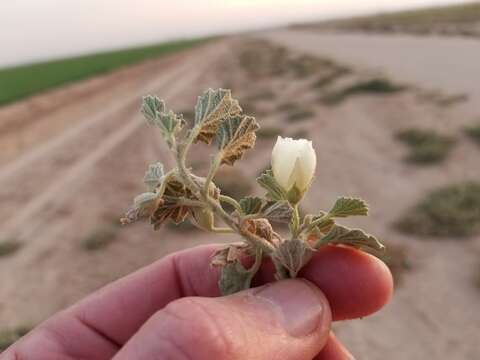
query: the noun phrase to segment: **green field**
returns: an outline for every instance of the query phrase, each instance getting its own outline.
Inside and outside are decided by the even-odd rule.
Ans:
[[[0,69],[0,105],[12,102],[39,92],[61,85],[113,70],[126,65],[131,64],[147,59],[185,49],[208,40],[205,39],[195,39],[170,42],[161,44],[125,49],[57,60],[13,67]]]
[[[462,4],[432,7],[371,15],[367,16],[361,16],[343,19],[320,22],[312,24],[298,25],[294,27],[301,28],[334,28],[338,29],[386,32],[396,31],[418,33],[427,33],[433,29],[438,30],[435,32],[443,32],[442,28],[452,25],[460,26],[455,34],[462,35],[476,36],[477,32],[469,30],[468,25],[480,22],[480,2],[470,2]],[[451,27],[448,29],[445,28],[445,32],[452,31]]]

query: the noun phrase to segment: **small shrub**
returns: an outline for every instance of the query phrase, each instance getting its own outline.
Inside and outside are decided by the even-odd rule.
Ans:
[[[443,187],[429,194],[414,207],[407,212],[395,225],[401,231],[408,234],[413,234],[423,236],[454,237],[465,237],[477,233],[480,229],[480,183],[474,182],[469,182],[461,184]]]
[[[480,144],[480,124],[478,124],[466,128],[465,131],[466,134],[473,140],[479,144]]]
[[[407,161],[420,164],[432,164],[444,160],[451,150],[455,142],[454,138],[449,136],[437,134],[437,133],[431,130],[409,129],[398,132],[396,138],[409,146],[410,150],[410,154],[406,158]]]
[[[81,243],[82,248],[87,251],[97,251],[105,248],[111,244],[116,238],[118,229],[112,226],[105,226],[98,229],[93,230]]]
[[[294,122],[294,123],[302,121],[313,118],[315,116],[315,112],[313,110],[307,109],[299,109],[296,111],[292,112],[288,114],[287,119],[290,122]]]
[[[6,349],[15,342],[28,333],[31,329],[29,327],[25,327],[21,326],[23,327],[13,328],[15,329],[4,330],[0,331],[0,352]]]
[[[441,97],[437,100],[437,104],[441,106],[446,107],[457,104],[458,103],[464,102],[468,100],[468,95],[464,94],[456,94],[454,95],[449,95]]]
[[[357,83],[326,95],[321,98],[322,102],[327,105],[335,105],[343,101],[351,96],[362,94],[387,95],[405,90],[405,87],[391,83],[389,80],[381,78],[374,78],[374,79],[363,81]]]
[[[10,239],[0,242],[0,257],[5,257],[10,256],[14,254],[21,248],[23,244],[17,240],[15,239]]]
[[[403,282],[404,274],[407,271],[411,269],[411,265],[408,259],[406,248],[402,246],[388,244],[386,247],[386,252],[379,257],[389,268],[393,276],[395,284],[398,285]]]
[[[311,85],[315,89],[322,89],[332,84],[333,83],[341,77],[350,73],[351,73],[351,70],[345,67],[337,67],[332,71],[325,75],[321,77]]]
[[[479,264],[474,275],[474,283],[476,287],[480,290],[480,264]]]
[[[282,135],[282,129],[278,127],[270,126],[271,127],[266,126],[262,126],[256,133],[256,134],[259,139],[270,139],[275,138],[280,135]]]

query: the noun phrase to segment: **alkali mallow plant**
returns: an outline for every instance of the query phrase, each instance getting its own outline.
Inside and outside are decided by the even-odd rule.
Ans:
[[[219,89],[215,90],[210,89],[198,98],[192,125],[188,126],[182,116],[166,108],[165,103],[155,96],[147,96],[143,98],[142,112],[149,124],[158,129],[176,160],[176,166],[166,170],[161,163],[150,164],[143,179],[147,188],[145,193],[138,195],[122,220],[124,225],[147,217],[156,230],[168,221],[178,224],[188,219],[197,227],[208,232],[224,234],[238,234],[240,242],[229,244],[212,255],[211,264],[222,269],[218,285],[222,294],[230,294],[250,287],[251,282],[263,261],[269,257],[275,266],[277,279],[296,277],[318,249],[327,245],[349,246],[375,252],[383,250],[383,245],[374,237],[359,229],[351,229],[336,223],[336,219],[357,215],[367,215],[368,209],[366,203],[360,199],[344,197],[338,198],[329,211],[321,211],[301,217],[298,208],[312,182],[316,167],[316,154],[310,141],[279,137],[272,151],[271,168],[265,171],[256,181],[266,191],[263,197],[250,196],[240,199],[235,199],[224,194],[215,183],[215,177],[220,166],[234,166],[246,152],[254,147],[259,126],[254,117],[244,114],[238,102],[232,98],[230,90]],[[186,164],[192,144],[202,142],[214,148],[208,173],[204,178],[195,174]],[[282,236],[276,232],[273,225],[289,224],[289,236]]]

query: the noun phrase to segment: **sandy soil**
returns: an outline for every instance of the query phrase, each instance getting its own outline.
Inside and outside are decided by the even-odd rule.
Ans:
[[[392,244],[405,246],[412,269],[406,272],[390,305],[373,317],[337,325],[336,330],[358,359],[474,359],[480,350],[477,339],[480,328],[480,295],[472,280],[480,251],[480,238],[440,241],[403,236],[394,231],[390,224],[428,190],[457,181],[480,178],[478,163],[479,149],[462,135],[462,126],[473,121],[474,109],[472,100],[444,108],[421,98],[417,89],[389,96],[356,96],[334,107],[322,106],[312,86],[316,73],[300,79],[288,74],[251,78],[239,65],[239,55],[250,41],[236,38],[214,43],[136,66],[35,97],[0,110],[0,242],[12,237],[25,245],[13,256],[0,259],[0,325],[5,327],[36,323],[95,289],[172,251],[210,240],[208,235],[175,231],[165,228],[156,233],[142,223],[117,231],[116,241],[102,251],[86,252],[81,245],[89,233],[115,223],[134,195],[142,190],[141,180],[147,164],[158,160],[170,163],[158,134],[145,126],[138,111],[140,96],[152,92],[166,99],[175,110],[191,109],[199,92],[208,87],[228,86],[251,107],[264,127],[279,127],[286,136],[302,130],[314,141],[319,161],[319,172],[304,209],[328,208],[338,195],[361,196],[371,204],[371,217],[347,222],[365,228]],[[393,132],[411,126],[426,127],[457,135],[460,140],[446,163],[425,168],[404,163],[405,147],[393,141]],[[332,57],[351,65],[357,62],[347,54],[330,52],[306,34],[301,43],[297,36],[281,33],[264,35],[292,48],[291,57],[307,50],[316,55]],[[241,162],[240,168],[248,176],[255,175],[268,164],[273,138],[258,139],[257,149]],[[292,100],[310,107],[315,113],[309,120],[292,123],[278,107]],[[366,62],[354,67],[354,77],[361,77],[372,70]],[[195,161],[208,159],[199,147]],[[429,71],[444,70],[431,67]]]

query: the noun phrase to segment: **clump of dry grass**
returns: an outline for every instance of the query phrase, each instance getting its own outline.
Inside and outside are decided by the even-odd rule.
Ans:
[[[91,252],[101,250],[107,247],[116,240],[118,231],[117,227],[110,225],[106,225],[93,230],[81,241],[81,247],[86,251]]]
[[[23,244],[19,241],[15,239],[7,239],[1,242],[0,243],[0,257],[5,257],[10,256],[14,254],[18,251],[19,251]]]
[[[408,145],[410,149],[410,153],[406,158],[407,161],[419,164],[431,164],[439,162],[445,159],[455,144],[455,139],[450,136],[437,134],[435,131],[418,129],[411,128],[411,129],[402,130],[395,135],[397,139]]]
[[[423,236],[450,237],[466,237],[480,232],[480,183],[476,182],[467,182],[459,184],[447,186],[434,191],[429,194],[416,205],[407,211],[405,215],[395,224],[396,228],[405,233]]]
[[[402,284],[404,279],[405,273],[411,269],[411,264],[408,259],[408,254],[407,249],[403,246],[389,244],[386,248],[386,252],[379,257],[389,268],[393,276],[395,284],[398,285]]]
[[[473,140],[477,143],[480,144],[480,124],[476,124],[466,128],[465,131],[466,134]]]
[[[336,105],[352,96],[364,94],[377,95],[387,95],[399,92],[405,90],[407,87],[392,83],[390,80],[383,78],[375,78],[363,81],[363,80],[339,90],[330,93],[323,96],[320,100],[326,105]]]
[[[0,333],[0,352],[7,349],[7,348],[22,337],[28,333],[31,329],[30,327],[22,326],[13,329],[9,329],[1,330]]]
[[[310,108],[294,102],[287,102],[282,104],[278,108],[278,110],[283,113],[286,113],[287,121],[293,123],[299,122],[313,118],[315,114],[314,110]]]
[[[283,131],[280,127],[272,126],[263,126],[258,130],[257,130],[256,134],[259,139],[270,139],[275,138],[282,135]]]

